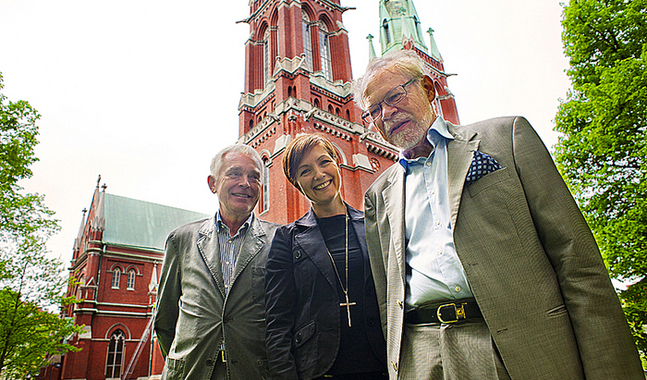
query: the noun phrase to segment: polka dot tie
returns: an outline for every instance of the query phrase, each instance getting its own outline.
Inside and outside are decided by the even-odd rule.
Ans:
[[[467,186],[471,184],[485,175],[502,168],[501,166],[495,159],[488,155],[478,151],[474,151],[474,155],[469,169],[465,181]]]

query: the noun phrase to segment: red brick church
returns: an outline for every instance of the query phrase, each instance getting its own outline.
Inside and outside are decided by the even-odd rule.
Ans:
[[[245,43],[245,82],[239,105],[239,143],[248,144],[260,153],[264,163],[263,184],[256,214],[263,219],[283,224],[291,222],[307,211],[309,203],[284,177],[281,167],[282,154],[290,140],[300,133],[319,133],[331,140],[337,149],[342,176],[342,195],[354,208],[363,209],[363,193],[379,174],[397,160],[397,151],[363,123],[350,89],[352,78],[348,36],[341,15],[350,8],[341,5],[339,0],[305,0],[290,2],[275,0],[250,0],[250,16],[242,21],[250,26],[250,37]],[[151,327],[159,272],[163,263],[165,237],[175,227],[207,216],[199,213],[109,194],[98,182],[87,215],[85,211],[75,244],[69,276],[76,281],[67,291],[84,301],[62,310],[63,317],[72,318],[76,324],[85,325],[83,333],[69,337],[69,342],[82,350],[68,353],[41,373],[42,377],[64,379],[139,379],[158,378],[164,364]],[[429,46],[425,43],[419,18],[411,0],[382,0],[377,4],[380,8],[380,42],[382,54],[395,49],[414,49],[427,63],[438,93],[436,109],[445,119],[458,124],[458,115],[453,96],[448,88],[442,59],[429,28]],[[369,35],[369,52],[374,58],[373,37]]]

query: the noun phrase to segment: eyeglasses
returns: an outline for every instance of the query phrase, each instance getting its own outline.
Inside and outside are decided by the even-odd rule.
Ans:
[[[419,79],[420,78],[413,78],[401,85],[394,88],[386,95],[382,101],[377,104],[372,106],[365,112],[361,115],[362,119],[367,123],[375,122],[381,119],[382,113],[382,103],[385,103],[390,106],[394,106],[403,100],[407,96],[407,92],[405,87]]]

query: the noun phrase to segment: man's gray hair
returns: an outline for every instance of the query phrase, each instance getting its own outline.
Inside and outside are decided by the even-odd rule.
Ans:
[[[262,171],[263,165],[262,160],[259,154],[256,150],[249,146],[244,144],[235,144],[227,147],[223,149],[216,154],[211,161],[210,170],[211,174],[217,182],[223,162],[223,158],[226,154],[234,152],[238,152],[249,155],[257,165],[260,173]]]
[[[388,53],[381,57],[375,58],[369,62],[365,74],[353,82],[352,89],[355,101],[361,109],[366,110],[368,106],[364,104],[364,93],[367,86],[379,70],[388,67],[392,67],[403,75],[412,78],[420,79],[427,74],[428,70],[425,66],[425,62],[412,50],[398,50]]]

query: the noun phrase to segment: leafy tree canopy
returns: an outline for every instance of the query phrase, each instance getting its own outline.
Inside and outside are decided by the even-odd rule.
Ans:
[[[47,258],[45,244],[48,238],[59,229],[57,222],[53,217],[54,213],[45,206],[41,194],[25,194],[17,182],[32,176],[30,165],[37,161],[33,151],[37,141],[38,128],[35,123],[41,116],[26,101],[10,102],[2,92],[3,81],[0,73],[0,292],[0,379],[25,378],[26,374],[35,373],[46,363],[49,355],[59,354],[76,349],[65,343],[65,337],[80,330],[69,321],[48,310],[55,306],[61,306],[74,300],[63,298],[65,284],[62,261],[55,259]]]
[[[562,35],[566,54],[571,59],[568,73],[574,86],[566,99],[562,100],[556,116],[556,130],[562,133],[555,148],[556,163],[572,190],[593,231],[611,275],[620,280],[635,283],[620,294],[627,317],[639,347],[644,353],[647,349],[647,336],[643,327],[647,321],[647,184],[647,164],[645,160],[647,150],[647,0],[571,0],[564,8],[562,24],[564,28]]]

